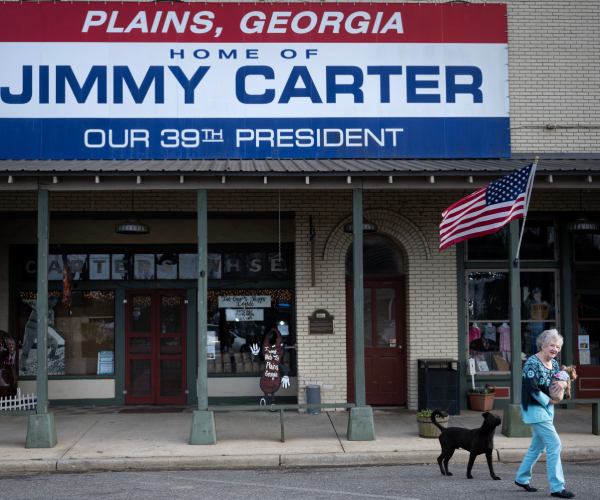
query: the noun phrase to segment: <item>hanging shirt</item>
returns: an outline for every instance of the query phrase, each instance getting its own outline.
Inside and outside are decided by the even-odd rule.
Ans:
[[[497,330],[499,337],[499,351],[511,351],[510,340],[510,327],[498,326]]]
[[[554,405],[549,404],[550,400],[549,388],[553,380],[553,375],[559,372],[559,365],[555,359],[552,360],[552,369],[548,369],[537,356],[533,355],[528,359],[523,368],[522,385],[522,397],[521,406],[523,422],[528,424],[548,421],[552,421],[554,416]]]
[[[481,337],[481,329],[477,326],[471,325],[469,332],[469,342],[470,342]]]

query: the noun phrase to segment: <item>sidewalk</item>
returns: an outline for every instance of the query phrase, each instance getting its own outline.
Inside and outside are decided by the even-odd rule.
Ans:
[[[280,442],[279,413],[259,412],[215,412],[218,441],[216,446],[192,446],[188,445],[193,407],[73,407],[53,408],[59,444],[53,449],[25,449],[28,415],[0,416],[0,473],[54,471],[73,472],[141,469],[258,468],[328,466],[359,466],[435,463],[440,451],[438,439],[419,439],[414,411],[396,409],[373,409],[377,440],[372,442],[348,442],[347,437],[348,412],[324,412],[319,415],[301,414],[295,411],[285,411],[285,443]],[[577,405],[577,410],[557,410],[555,423],[563,444],[562,458],[566,461],[600,460],[600,437],[591,433],[591,405]],[[495,440],[495,460],[502,462],[521,462],[531,439],[505,438],[497,428]],[[479,427],[482,421],[480,412],[465,411],[459,416],[451,417],[450,426]],[[455,463],[467,463],[468,453],[461,450],[451,459]],[[123,411],[167,409],[170,413],[119,413]],[[500,416],[502,411],[493,411]]]

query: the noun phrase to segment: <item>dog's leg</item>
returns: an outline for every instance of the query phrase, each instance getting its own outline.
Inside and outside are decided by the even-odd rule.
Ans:
[[[467,478],[469,479],[473,479],[473,477],[471,473],[475,460],[477,455],[471,451],[467,468]]]
[[[453,474],[449,472],[448,467],[449,460],[451,459],[454,453],[455,449],[452,449],[446,456],[443,461],[444,466],[446,474],[446,476],[452,476]]]
[[[487,450],[486,453],[486,457],[491,477],[495,480],[500,480],[501,478],[496,475],[493,468],[493,463],[492,456],[493,450]]]
[[[442,464],[442,461],[444,457],[444,452],[442,452],[442,453],[437,459],[438,464],[442,475],[446,475],[444,468]]]

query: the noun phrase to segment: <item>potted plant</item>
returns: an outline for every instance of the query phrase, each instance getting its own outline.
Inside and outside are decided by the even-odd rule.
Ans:
[[[435,411],[430,409],[426,409],[418,412],[417,415],[417,420],[419,432],[419,436],[423,438],[438,438],[441,432],[433,423],[431,419],[431,414]],[[436,417],[436,422],[446,428],[449,420],[449,416],[447,412],[441,411],[443,418]]]
[[[487,383],[482,387],[469,388],[468,395],[470,401],[471,409],[475,411],[491,411],[493,408],[494,399],[495,397],[496,387],[490,387]]]

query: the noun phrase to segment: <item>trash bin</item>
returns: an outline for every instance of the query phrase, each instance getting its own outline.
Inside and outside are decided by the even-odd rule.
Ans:
[[[418,410],[430,409],[434,410],[445,411],[451,415],[460,415],[460,378],[459,361],[450,359],[418,359]]]
[[[321,404],[320,391],[320,386],[306,386],[307,396],[307,404]],[[322,409],[308,409],[306,413],[313,414],[320,414]]]

